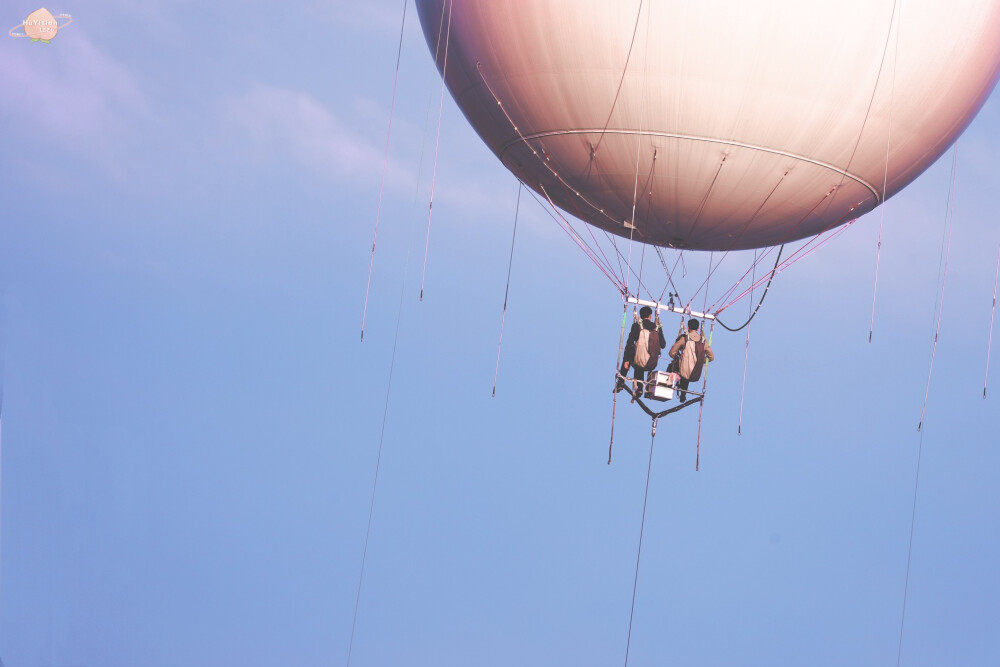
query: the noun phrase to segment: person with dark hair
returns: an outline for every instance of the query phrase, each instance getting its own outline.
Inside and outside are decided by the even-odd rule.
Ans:
[[[654,370],[658,361],[660,349],[665,348],[665,340],[660,331],[659,322],[654,320],[652,307],[644,306],[639,311],[639,320],[633,323],[624,350],[623,360],[615,386],[615,392],[621,391],[624,387],[629,368],[633,368],[634,388],[634,394],[637,398],[642,395],[642,391],[645,385],[646,372]]]
[[[680,392],[679,399],[682,403],[686,401],[686,391],[691,381],[697,381],[701,376],[703,366],[705,362],[714,360],[714,355],[703,334],[699,332],[700,322],[693,318],[688,321],[686,330],[682,327],[681,333],[670,349],[669,354],[672,360],[671,369],[680,375],[678,386]]]

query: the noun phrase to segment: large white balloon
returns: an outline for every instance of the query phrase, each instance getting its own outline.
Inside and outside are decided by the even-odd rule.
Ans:
[[[516,176],[573,215],[612,233],[663,246],[714,250],[768,246],[816,234],[859,216],[907,185],[943,153],[974,117],[995,85],[1000,69],[1000,0],[510,0],[416,0],[425,35],[455,100],[484,141]]]

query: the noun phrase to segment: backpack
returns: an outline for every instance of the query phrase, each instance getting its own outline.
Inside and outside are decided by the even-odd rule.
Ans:
[[[684,344],[677,356],[677,371],[686,379],[690,381],[698,381],[701,377],[702,372],[706,357],[706,342],[704,336],[701,336],[699,341],[694,342],[689,339]],[[693,348],[689,347],[693,342]]]
[[[706,357],[705,349],[706,345],[704,338],[696,343],[695,344],[695,364],[690,374],[689,381],[698,381],[701,377]]]
[[[657,365],[660,352],[660,343],[659,332],[656,328],[652,330],[641,327],[639,334],[633,360],[634,366],[640,370],[647,371],[654,369]]]

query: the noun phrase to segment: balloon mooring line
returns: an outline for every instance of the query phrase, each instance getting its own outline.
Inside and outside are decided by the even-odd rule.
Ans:
[[[998,250],[998,259],[997,264],[991,313],[991,317],[987,347],[986,368],[984,380],[983,397],[985,400],[986,396],[988,379],[990,364],[990,355],[992,343],[993,330],[996,308],[997,284],[1000,279],[1000,250]]]
[[[637,553],[631,604],[626,646],[625,659],[625,666],[627,667],[628,661],[636,595],[637,591],[637,586],[644,530],[644,525],[647,507],[649,485],[651,474],[651,470],[657,422],[657,418],[653,418],[652,431],[648,461],[642,514]]]
[[[361,340],[363,342],[374,260],[383,196],[388,157],[397,91],[402,49],[408,0],[404,0],[400,32],[392,91],[389,119],[382,166],[374,231],[363,311],[361,330]]]
[[[521,194],[523,187],[523,183],[518,181],[519,184],[516,204],[509,260],[508,269],[502,313],[497,356],[492,392],[492,396],[495,397],[502,344],[505,322],[505,316],[508,302],[509,288],[517,227]]]
[[[872,342],[875,315],[881,251],[885,216],[887,185],[891,140],[891,135],[893,115],[893,107],[895,76],[898,60],[898,52],[901,10],[896,16],[896,36],[894,50],[893,69],[890,88],[889,109],[886,144],[885,162],[879,227],[877,241],[875,274],[873,288],[872,308],[868,343]]]
[[[746,331],[745,354],[743,376],[741,387],[741,396],[738,423],[738,436],[742,435],[742,421],[745,393],[745,389],[748,366],[748,359],[750,340],[750,331],[749,324],[755,311],[751,311],[750,316],[746,324]],[[758,253],[755,250],[755,266]],[[755,282],[755,270],[751,281]],[[751,293],[751,300],[748,305],[752,304],[752,290]]]
[[[900,665],[903,638],[908,597],[908,589],[919,484],[920,468],[922,456],[923,438],[924,433],[922,428],[933,368],[943,308],[950,250],[953,219],[955,179],[957,167],[957,142],[953,151],[951,180],[946,209],[944,237],[942,241],[942,260],[939,266],[939,293],[935,298],[937,314],[928,378],[920,421],[918,425],[919,439],[917,462],[915,476],[907,554],[907,559],[897,652],[896,667]]]
[[[896,667],[900,665],[905,623],[905,617],[908,598],[908,587],[911,565],[913,540],[915,523],[915,516],[917,504],[923,441],[923,430],[919,435],[918,451],[911,511],[911,521],[908,540],[907,557],[904,582],[904,590],[897,647]]]
[[[440,142],[440,137],[443,112],[444,95],[446,87],[446,82],[452,13],[454,0],[449,0],[448,5],[448,20],[445,35],[445,46],[442,64],[442,78],[436,136],[434,158],[429,200],[426,237],[419,300],[423,300],[431,226],[436,179]]]
[[[917,430],[921,430],[924,419],[928,398],[939,335],[944,302],[945,292],[950,254],[951,238],[953,226],[954,195],[958,148],[956,143],[953,153],[951,180],[946,210],[944,235],[942,249],[942,256],[939,265],[939,292],[935,299],[937,312],[934,336],[923,404]]]

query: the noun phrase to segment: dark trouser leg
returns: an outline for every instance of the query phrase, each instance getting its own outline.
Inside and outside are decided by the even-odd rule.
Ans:
[[[682,403],[686,401],[686,392],[689,386],[690,380],[682,377],[679,381],[677,386],[680,392],[679,399]]]
[[[639,383],[636,392],[636,396],[642,396],[644,390],[646,373],[645,371],[641,370],[633,365],[634,369],[634,379]]]

